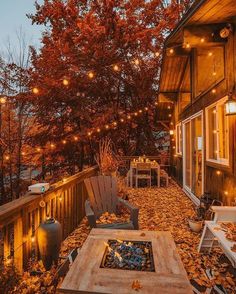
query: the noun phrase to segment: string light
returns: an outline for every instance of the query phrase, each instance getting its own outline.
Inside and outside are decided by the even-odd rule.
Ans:
[[[113,122],[113,125],[116,126],[117,126],[117,122]]]
[[[168,113],[168,117],[171,117],[173,115],[169,114]]]
[[[109,125],[106,125],[105,128],[108,129],[109,129]]]
[[[217,170],[216,173],[218,176],[221,174],[221,171]]]
[[[140,64],[139,59],[135,59],[134,62],[135,65],[138,66]]]
[[[69,85],[69,81],[67,79],[63,79],[63,81],[62,82],[64,86],[68,86]]]
[[[91,79],[95,78],[94,77],[94,72],[91,71],[88,73],[88,77]]]
[[[190,44],[188,42],[186,45],[186,48],[191,48]]]
[[[136,116],[138,116],[138,113],[136,112],[133,114]]]
[[[211,74],[214,76],[216,76],[217,73],[215,71]]]
[[[144,112],[140,109],[139,112],[140,113]]]
[[[174,49],[172,47],[169,51],[170,54],[173,54],[174,53]]]
[[[41,148],[38,147],[37,149],[36,147],[36,151],[39,152],[41,151]]]
[[[145,107],[145,111],[148,111],[148,107]]]
[[[35,236],[33,234],[31,237],[31,242],[34,243],[35,241]]]
[[[124,120],[123,117],[122,119],[121,117],[120,122],[122,122],[123,124]]]
[[[0,97],[0,104],[5,104],[7,100],[6,97]]]
[[[35,86],[32,90],[33,94],[39,94],[39,89],[36,87]]]
[[[114,65],[113,68],[114,71],[119,71],[120,69],[118,65]]]
[[[156,105],[158,105],[158,102],[153,103]]]
[[[128,119],[130,120],[131,119],[131,115],[128,115],[127,118]]]
[[[62,199],[62,196],[59,196],[59,200],[61,203]]]
[[[97,132],[100,133],[101,131],[101,129],[99,128],[97,128]]]
[[[168,105],[168,107],[166,108],[170,109],[172,108]]]
[[[5,157],[5,160],[9,160],[10,158],[9,154],[8,156],[7,154]]]
[[[74,136],[74,141],[78,141],[78,137],[76,136]]]
[[[224,191],[224,194],[227,195],[228,195],[228,191]]]
[[[65,178],[62,179],[63,183],[64,183],[68,180]]]
[[[210,57],[214,54],[210,51],[209,53],[208,53],[209,58]]]
[[[155,52],[155,56],[158,57],[160,56],[160,54],[157,50],[157,52]]]
[[[55,144],[50,144],[50,146],[52,149],[55,148]]]
[[[67,142],[68,141],[64,140],[61,142],[65,145]]]
[[[169,131],[170,135],[174,135],[174,131],[172,130]]]
[[[21,155],[24,156],[25,154],[25,152],[21,152]]]
[[[201,38],[200,42],[201,40],[201,43],[203,43],[205,42],[205,38]]]
[[[91,136],[92,133],[90,132],[86,133],[89,135],[87,136]]]
[[[214,89],[216,88],[212,89],[212,93],[215,94],[216,93],[216,89]]]

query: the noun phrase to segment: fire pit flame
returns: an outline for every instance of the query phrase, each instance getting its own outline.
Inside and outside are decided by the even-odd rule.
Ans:
[[[102,262],[101,267],[109,268],[126,269],[130,270],[147,271],[155,271],[151,242],[143,241],[130,241],[112,240],[108,240],[108,243],[104,242],[106,248]]]

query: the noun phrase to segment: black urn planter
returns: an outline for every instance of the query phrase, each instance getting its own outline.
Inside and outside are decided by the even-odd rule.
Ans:
[[[61,224],[53,218],[50,218],[40,224],[37,235],[39,251],[44,266],[46,270],[50,270],[52,266],[54,262],[56,265],[59,257],[60,246],[62,241],[62,231]]]

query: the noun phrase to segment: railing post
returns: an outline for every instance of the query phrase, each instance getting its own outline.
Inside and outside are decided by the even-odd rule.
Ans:
[[[21,274],[23,270],[23,226],[22,217],[20,217],[16,219],[14,223],[14,264],[17,269]]]

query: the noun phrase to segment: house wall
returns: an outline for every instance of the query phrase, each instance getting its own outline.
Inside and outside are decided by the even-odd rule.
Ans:
[[[228,168],[221,165],[204,161],[204,190],[209,191],[214,198],[221,200],[227,205],[230,205],[236,196],[236,116],[231,116],[229,119],[229,142],[230,164]],[[177,123],[185,119],[202,110],[203,110],[204,124],[204,138],[206,138],[206,133],[205,108],[215,102],[226,96],[228,93],[236,83],[236,32],[230,35],[230,36],[225,46],[225,76],[223,80],[214,86],[216,93],[212,94],[212,87],[208,89],[205,93],[199,97],[194,97],[194,90],[192,93],[192,103],[183,111],[179,113],[178,110],[178,102],[175,103],[175,108],[173,122],[175,127]],[[172,175],[181,186],[183,183],[183,167],[182,156],[176,155],[175,148],[175,141],[171,141],[172,145],[171,151]],[[191,60],[192,68],[192,86],[196,84],[196,74],[200,74],[195,71],[195,66],[194,49],[192,49],[192,56]],[[204,139],[204,158],[206,158],[206,144]],[[210,67],[205,69],[210,72]]]

